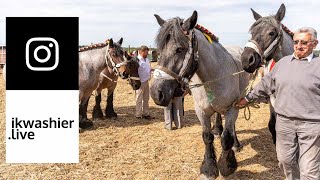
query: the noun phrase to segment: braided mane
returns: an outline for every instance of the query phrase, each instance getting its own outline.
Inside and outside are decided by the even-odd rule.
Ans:
[[[79,47],[79,52],[87,51],[90,50],[104,47],[108,45],[108,43],[97,43],[99,44],[95,44],[80,48]]]
[[[293,38],[294,34],[293,32],[289,30],[286,26],[282,24],[282,29]]]
[[[204,33],[211,37],[212,40],[216,42],[219,42],[219,38],[216,36],[211,32],[209,30],[198,24],[195,26],[195,30],[196,29],[202,32],[203,33]]]

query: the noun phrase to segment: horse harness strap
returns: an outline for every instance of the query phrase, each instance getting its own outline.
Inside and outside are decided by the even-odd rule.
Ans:
[[[177,74],[165,67],[158,65],[155,69],[154,73],[154,78],[157,79],[177,80],[181,85],[182,89],[190,91],[189,90],[189,82],[191,78],[195,73],[198,68],[198,61],[199,57],[198,52],[198,46],[194,30],[192,30],[190,35],[188,35],[188,36],[190,40],[188,44],[188,50],[183,61],[183,62],[187,61],[187,64],[183,64],[179,74]],[[186,71],[191,70],[191,73]]]
[[[163,79],[174,79],[178,81],[182,80],[181,79],[181,77],[175,73],[168,69],[162,66],[158,65],[159,66],[156,66],[154,74],[154,76],[158,76],[156,78],[160,79],[160,77],[163,77]],[[161,74],[161,72],[162,71],[165,73]],[[169,75],[169,77],[168,77],[164,75]],[[158,73],[160,74],[157,74]]]
[[[272,49],[273,50],[275,51],[277,48],[281,48],[281,41],[280,41],[283,35],[282,24],[280,23],[278,35],[274,41],[269,45],[265,51],[262,51],[261,47],[259,45],[256,41],[251,39],[246,43],[245,48],[248,47],[253,49],[260,55],[263,64],[266,64],[266,59],[269,55],[273,53]],[[250,66],[253,64],[249,64]],[[254,63],[253,61],[252,63]]]
[[[106,75],[102,72],[100,74],[109,80],[114,83],[117,83],[117,81],[115,81]]]
[[[107,67],[108,66],[115,72],[117,76],[120,74],[118,70],[119,66],[120,68],[121,66],[126,64],[126,62],[127,61],[116,64],[115,63],[109,52],[109,44],[107,47],[105,57]],[[111,68],[109,65],[108,60],[109,60],[111,64]],[[125,56],[123,57],[126,59]]]

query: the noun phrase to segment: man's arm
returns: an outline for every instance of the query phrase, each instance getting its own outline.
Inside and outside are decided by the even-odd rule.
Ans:
[[[276,72],[278,69],[280,63],[278,64],[276,64],[273,70],[262,77],[260,82],[256,85],[254,89],[247,94],[244,98],[241,98],[238,104],[239,107],[242,107],[248,103],[259,99],[262,98],[264,99],[269,97],[269,96],[275,92],[275,81],[274,76]]]

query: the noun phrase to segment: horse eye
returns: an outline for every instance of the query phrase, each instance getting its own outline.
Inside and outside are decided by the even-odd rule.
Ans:
[[[269,36],[274,36],[275,34],[275,32],[271,32],[270,31]]]
[[[181,48],[177,48],[176,51],[176,53],[181,53],[183,50],[183,48],[179,47]]]

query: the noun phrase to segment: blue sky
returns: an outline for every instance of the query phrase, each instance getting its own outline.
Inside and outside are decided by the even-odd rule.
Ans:
[[[246,42],[250,37],[248,30],[251,25],[254,21],[250,8],[252,8],[257,12],[263,16],[275,14],[283,2],[286,6],[286,14],[283,22],[287,27],[293,31],[299,27],[308,26],[315,28],[320,33],[319,21],[320,17],[320,1],[316,0],[303,1],[289,0],[282,1],[268,0],[258,0],[254,1],[246,0],[175,0],[163,0],[159,1],[145,0],[74,0],[34,0],[30,1],[20,0],[14,0],[6,1],[2,0],[0,8],[0,44],[5,44],[5,17],[57,17],[68,16],[80,18],[80,34],[79,41],[80,45],[103,42],[106,38],[120,39],[120,36],[124,38],[123,47],[145,45],[154,47],[154,40],[159,28],[159,26],[153,14],[158,14],[164,19],[169,19],[177,16],[183,18],[188,18],[194,10],[198,10],[198,23],[204,26],[220,38],[220,42],[224,45],[238,45],[243,47]]]

